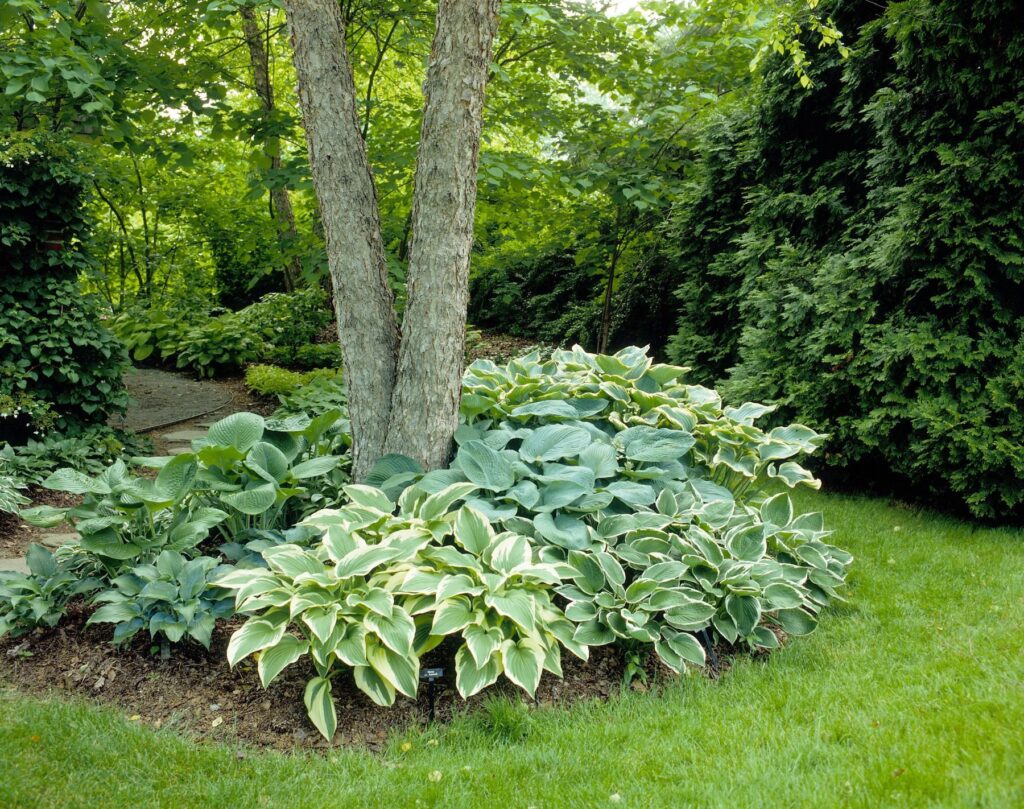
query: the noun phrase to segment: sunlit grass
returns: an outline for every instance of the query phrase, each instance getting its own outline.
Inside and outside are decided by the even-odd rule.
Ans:
[[[285,755],[204,745],[134,725],[114,711],[58,700],[42,701],[0,691],[0,807],[247,807],[470,806],[474,807],[675,806],[753,807],[1024,806],[1024,532],[985,528],[897,508],[878,500],[809,494],[800,497],[802,506],[821,509],[836,532],[835,543],[857,555],[849,587],[850,604],[831,610],[815,635],[795,641],[765,661],[739,660],[719,682],[691,676],[671,685],[661,695],[629,693],[608,703],[527,712],[496,704],[445,727],[397,735],[383,755],[341,749],[330,755]]]

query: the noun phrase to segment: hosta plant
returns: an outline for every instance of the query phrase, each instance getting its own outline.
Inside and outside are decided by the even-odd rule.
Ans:
[[[162,638],[175,644],[187,636],[209,648],[212,632],[217,619],[229,617],[233,612],[233,594],[209,583],[224,571],[217,559],[205,556],[189,559],[174,551],[166,550],[160,553],[153,564],[138,565],[113,579],[110,588],[98,594],[93,601],[102,605],[89,618],[88,623],[115,623],[113,639],[116,644],[126,643],[141,630],[146,629],[154,640]]]
[[[8,634],[17,637],[38,626],[54,627],[64,615],[69,601],[76,596],[90,593],[102,585],[99,580],[83,574],[72,565],[64,564],[42,545],[32,544],[26,555],[29,574],[0,570],[0,638]]]
[[[558,643],[585,657],[586,649],[572,639],[573,626],[551,601],[552,587],[563,579],[558,567],[539,562],[526,539],[513,534],[496,535],[483,516],[465,507],[454,514],[449,509],[476,489],[470,484],[458,484],[429,496],[404,497],[398,508],[380,491],[363,485],[345,488],[352,502],[345,508],[320,512],[304,522],[324,532],[318,548],[281,545],[263,551],[269,569],[237,570],[224,575],[215,583],[236,592],[236,611],[253,615],[232,637],[227,654],[232,665],[255,654],[261,679],[266,686],[288,665],[309,654],[318,675],[306,685],[306,706],[313,724],[329,739],[337,726],[330,681],[342,671],[350,668],[356,685],[379,704],[390,705],[398,694],[416,696],[420,656],[438,645],[448,635],[459,633],[464,641],[456,653],[457,685],[465,697],[494,682],[501,673],[533,694],[543,668],[560,673]]]

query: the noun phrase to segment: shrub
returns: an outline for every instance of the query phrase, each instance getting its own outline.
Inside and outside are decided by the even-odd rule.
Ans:
[[[83,211],[88,179],[69,145],[40,134],[13,136],[0,142],[0,360],[0,396],[28,396],[37,405],[53,410],[60,428],[103,422],[110,413],[123,411],[128,401],[121,379],[126,363],[123,346],[101,325],[99,309],[91,298],[81,295],[76,274],[88,267],[89,259],[83,248],[89,229]]]
[[[855,38],[853,58],[843,61],[833,52],[819,51],[809,63],[816,89],[797,89],[781,60],[766,75],[747,142],[737,147],[727,131],[707,148],[737,153],[739,162],[715,172],[717,177],[750,176],[739,202],[718,210],[707,225],[706,256],[686,265],[694,280],[679,290],[697,306],[728,317],[681,323],[673,359],[697,362],[714,374],[732,368],[720,387],[729,398],[777,401],[779,416],[812,422],[830,435],[820,462],[829,479],[869,486],[987,518],[1018,519],[1024,514],[1024,364],[1021,359],[1024,346],[1024,207],[1024,131],[1019,124],[1024,94],[1020,60],[1024,39],[1016,4],[1005,0],[982,4],[929,0],[913,15],[897,4],[835,3],[837,26]],[[680,223],[706,218],[697,210],[681,214]],[[724,340],[720,323],[738,324]]]
[[[339,376],[341,372],[327,368],[322,368],[303,373],[289,370],[271,365],[253,365],[246,369],[245,378],[245,385],[254,392],[263,395],[272,395],[285,396],[293,393],[304,386],[318,379],[333,379]]]

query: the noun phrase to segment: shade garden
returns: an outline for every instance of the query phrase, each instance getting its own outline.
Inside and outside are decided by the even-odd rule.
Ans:
[[[418,694],[422,658],[450,638],[445,662],[459,696],[468,698],[504,677],[532,697],[543,673],[561,676],[563,651],[585,661],[593,648],[613,643],[623,649],[629,678],[643,674],[651,654],[671,673],[704,668],[709,647],[736,653],[775,649],[785,639],[813,631],[820,611],[839,596],[852,557],[830,544],[821,514],[795,511],[788,489],[818,484],[795,459],[813,451],[822,437],[800,424],[761,430],[754,423],[772,409],[755,403],[725,408],[715,391],[685,383],[685,369],[655,363],[639,348],[595,356],[577,348],[543,357],[535,352],[502,366],[479,360],[467,370],[457,451],[451,467],[424,474],[412,459],[392,454],[381,459],[368,485],[346,480],[347,423],[341,410],[271,417],[239,412],[213,425],[191,452],[163,458],[137,458],[138,471],[119,461],[95,476],[63,468],[46,479],[45,487],[83,496],[81,504],[66,510],[41,505],[23,512],[37,526],[69,522],[81,538],[51,553],[38,544],[29,549],[30,574],[2,573],[0,631],[13,637],[58,624],[78,600],[95,607],[87,624],[111,624],[111,642],[124,645],[141,632],[165,650],[193,642],[209,647],[217,623],[235,620],[223,667],[254,657],[262,685],[268,686],[289,666],[307,657],[316,671],[305,687],[305,706],[312,724],[329,740],[338,728],[331,684],[346,677],[379,706]]]

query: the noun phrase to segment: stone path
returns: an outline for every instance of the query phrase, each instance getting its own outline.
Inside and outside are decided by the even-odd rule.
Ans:
[[[78,539],[78,535],[74,533],[49,533],[41,535],[41,543],[51,549],[55,549],[67,542]],[[23,573],[30,573],[28,566],[23,556],[14,558],[0,558],[0,572],[7,571],[11,571]]]
[[[113,426],[138,432],[146,432],[187,420],[201,417],[216,410],[229,406],[233,398],[231,392],[215,382],[194,379],[185,374],[147,368],[131,370],[123,377],[131,399],[126,415],[114,417],[110,422]]]

